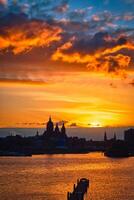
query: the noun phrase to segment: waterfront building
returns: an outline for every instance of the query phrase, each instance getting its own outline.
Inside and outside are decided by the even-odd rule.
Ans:
[[[124,140],[129,143],[129,142],[132,143],[133,142],[134,144],[134,129],[130,128],[132,129],[125,130],[124,133]]]

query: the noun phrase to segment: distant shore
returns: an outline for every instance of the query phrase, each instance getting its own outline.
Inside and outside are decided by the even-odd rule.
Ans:
[[[104,153],[106,152],[100,151],[76,151],[78,152],[74,151],[71,152],[67,151],[69,152],[65,151],[67,152],[63,151],[58,151],[56,152],[52,151],[50,152],[51,151],[43,153],[39,153],[31,154],[27,153],[11,152],[0,152],[0,157],[31,157],[35,155],[57,155],[62,154],[60,155],[67,154],[87,154],[95,152],[98,153],[96,152],[101,152],[101,153],[105,155],[103,156],[115,158],[120,158],[122,157],[114,156],[109,156]],[[132,153],[129,153],[129,155],[125,157],[134,157],[134,152],[130,152]],[[124,157],[123,155],[122,158]]]
[[[67,133],[69,137],[74,136],[83,137],[87,139],[87,140],[93,138],[91,139],[101,141],[103,138],[105,130],[106,131],[109,138],[111,138],[113,136],[113,132],[116,132],[117,136],[119,139],[123,139],[123,134],[121,133],[125,132],[123,131],[129,128],[134,128],[134,127],[98,127],[94,128],[90,127],[88,128],[76,127],[74,128],[67,128]],[[15,135],[18,134],[25,137],[32,136],[34,136],[37,131],[40,131],[38,132],[43,133],[44,129],[43,127],[37,128],[22,128],[12,127],[10,128],[0,128],[0,137],[5,137],[10,135],[11,133]]]

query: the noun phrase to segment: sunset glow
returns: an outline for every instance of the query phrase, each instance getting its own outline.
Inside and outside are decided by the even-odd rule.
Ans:
[[[1,112],[2,116],[1,125],[2,127],[6,126],[29,127],[42,126],[46,122],[49,115],[51,114],[56,121],[60,121],[62,120],[66,121],[68,127],[75,123],[75,126],[90,127],[113,126],[121,126],[125,124],[130,125],[134,124],[133,118],[133,114],[134,110],[132,108],[134,95],[133,92],[133,87],[130,87],[126,80],[115,79],[107,78],[105,76],[83,72],[71,72],[65,73],[55,75],[47,76],[47,83],[28,81],[30,82],[22,81],[12,81],[1,82],[0,86],[1,88]]]
[[[134,17],[133,13],[130,8],[130,3],[124,1],[124,6],[120,14],[117,10],[113,10],[109,1],[102,2],[104,9],[97,10],[96,4],[92,1],[81,2],[74,4],[72,1],[64,3],[62,1],[50,2],[50,5],[37,3],[38,11],[31,9],[33,5],[17,1],[12,7],[11,1],[0,1],[0,72],[0,96],[1,100],[0,109],[0,127],[43,127],[49,116],[51,115],[55,121],[59,122],[64,121],[67,127],[86,127],[129,126],[134,125],[134,108],[133,104],[134,94],[134,25],[133,21]],[[127,10],[129,3],[129,13]]]

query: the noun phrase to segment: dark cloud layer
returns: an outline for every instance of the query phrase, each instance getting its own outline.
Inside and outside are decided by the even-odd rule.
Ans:
[[[133,70],[134,64],[134,26],[126,26],[118,24],[119,21],[132,21],[133,17],[133,13],[125,12],[127,13],[113,15],[110,11],[105,11],[91,14],[92,7],[86,8],[70,9],[69,2],[68,0],[52,1],[53,0],[37,1],[19,1],[13,4],[9,0],[9,2],[2,0],[0,4],[0,68],[1,78],[6,76],[10,78],[11,72],[27,73],[25,74],[36,71],[46,71],[53,66],[62,66],[62,70],[69,70],[69,66],[75,63],[75,64],[72,70],[83,69],[87,70],[87,68],[91,70],[102,71],[109,73],[121,74],[125,77],[126,71]],[[128,3],[132,3],[132,1],[127,1]],[[15,74],[14,77],[18,77]]]

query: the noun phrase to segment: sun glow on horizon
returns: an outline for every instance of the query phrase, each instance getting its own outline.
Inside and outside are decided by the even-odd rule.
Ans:
[[[122,1],[120,11],[113,1],[75,1],[66,1],[62,0],[56,1],[49,0],[47,4],[45,1],[23,1],[3,1],[0,1],[0,102],[0,127],[44,127],[49,115],[53,115],[53,120],[57,122],[65,121],[66,126],[74,128],[85,127],[99,127],[132,126],[134,125],[134,53],[134,30],[133,1],[127,0]]]
[[[38,126],[42,127],[44,123],[48,120],[48,116],[51,114],[54,120],[58,122],[63,120],[66,121],[66,125],[69,127],[97,127],[116,126],[133,125],[134,121],[133,112],[134,114],[133,101],[134,97],[133,88],[126,83],[119,79],[114,79],[114,85],[116,85],[116,88],[109,84],[109,78],[92,74],[85,72],[80,72],[74,73],[62,73],[62,75],[52,76],[50,81],[49,73],[46,77],[48,83],[44,84],[36,83],[32,84],[24,82],[24,84],[20,83],[12,82],[12,84],[2,82],[0,85],[1,105],[0,106],[1,114],[2,118],[0,123],[0,127],[34,127]]]
[[[102,124],[98,121],[94,121],[89,124],[91,126],[89,127],[94,127],[94,128],[98,127],[102,127]]]

